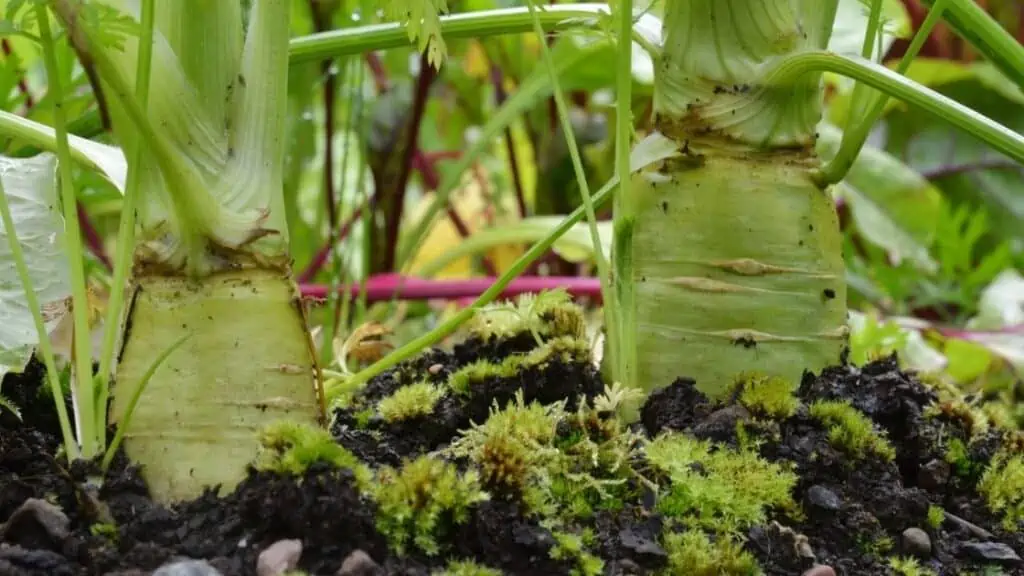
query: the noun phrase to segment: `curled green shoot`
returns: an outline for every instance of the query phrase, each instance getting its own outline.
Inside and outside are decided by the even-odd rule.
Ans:
[[[805,74],[827,71],[851,78],[939,117],[956,127],[988,144],[994,149],[1008,156],[1014,161],[1024,163],[1024,136],[973,110],[927,87],[917,83],[886,67],[863,59],[820,50],[809,50],[768,63],[761,75],[761,82],[767,85],[784,85],[793,82]]]
[[[88,295],[85,278],[83,249],[77,211],[77,199],[74,187],[72,156],[69,148],[66,115],[63,105],[64,95],[55,50],[55,41],[51,33],[49,12],[44,4],[35,4],[49,90],[53,93],[54,108],[53,114],[62,204],[66,229],[65,234],[73,299],[72,309],[74,332],[74,363],[73,388],[76,399],[78,438],[82,457],[89,459],[96,455],[104,444],[104,429],[97,426],[91,346]],[[62,395],[58,394],[54,399],[59,405],[62,401]]]
[[[846,131],[839,150],[833,160],[823,167],[819,177],[821,182],[830,184],[841,181],[850,170],[872,127],[883,112],[889,98],[885,93],[871,95],[866,106],[867,112],[859,119],[854,117],[854,110],[860,110],[859,106],[851,108],[850,116],[851,128]],[[904,74],[942,16],[947,0],[936,0],[934,4],[909,46],[896,69],[899,74]],[[863,89],[863,84],[858,84],[855,90],[854,102],[858,102],[857,91]],[[873,6],[872,19],[876,16],[875,11],[881,6],[879,1]],[[863,58],[870,59],[870,53],[866,53]],[[866,40],[865,50],[870,44]]]

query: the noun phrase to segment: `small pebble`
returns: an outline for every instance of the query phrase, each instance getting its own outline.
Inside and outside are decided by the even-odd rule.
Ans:
[[[432,375],[437,375],[443,370],[444,366],[439,363],[435,363],[428,368],[428,372]]]
[[[931,542],[930,538],[926,532],[916,527],[912,527],[903,531],[902,536],[902,548],[904,552],[925,560],[931,556]]]
[[[280,540],[274,543],[261,552],[257,560],[257,576],[278,576],[296,568],[303,550],[302,542],[294,539]]]
[[[802,576],[836,576],[836,572],[830,566],[824,565],[818,565],[811,568],[804,572]]]
[[[165,564],[151,574],[153,576],[223,576],[220,572],[206,561],[187,559],[182,559]]]
[[[383,569],[363,550],[357,549],[351,553],[343,562],[341,568],[336,572],[336,576],[382,576],[384,573]]]
[[[940,459],[933,459],[920,468],[918,474],[918,485],[922,488],[928,490],[939,490],[945,487],[948,481],[951,471],[950,464]]]
[[[1009,546],[1005,544],[997,542],[971,542],[963,545],[963,549],[971,556],[976,559],[986,561],[1007,564],[1016,564],[1021,562],[1021,559],[1015,551]]]
[[[0,542],[5,542],[22,545],[28,548],[45,548],[57,551],[61,549],[61,545],[68,536],[70,521],[64,512],[57,506],[45,500],[33,498],[28,498],[10,516],[6,523],[0,524]]]
[[[819,509],[831,511],[837,511],[841,509],[842,505],[841,499],[831,490],[821,485],[813,485],[808,490],[807,495],[807,499],[809,503]]]

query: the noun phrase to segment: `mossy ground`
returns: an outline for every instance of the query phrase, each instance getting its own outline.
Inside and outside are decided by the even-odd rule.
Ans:
[[[77,478],[43,455],[54,453],[58,433],[48,404],[34,400],[38,369],[3,384],[24,406],[25,422],[0,416],[0,521],[29,496],[50,498],[71,517],[71,535],[57,546],[26,539],[22,548],[0,548],[0,572],[16,574],[100,574],[123,569],[152,570],[175,556],[209,559],[225,576],[254,574],[259,551],[277,539],[298,538],[305,544],[300,567],[310,575],[332,575],[353,550],[365,551],[389,574],[507,574],[798,575],[817,562],[832,566],[840,575],[953,574],[1022,574],[1021,565],[1004,562],[998,572],[969,553],[968,542],[999,542],[1024,555],[1024,537],[1015,522],[1023,509],[1018,437],[967,419],[963,409],[940,410],[939,393],[897,369],[892,359],[879,360],[861,369],[836,367],[791,386],[750,377],[727,401],[715,403],[702,396],[691,381],[682,378],[647,399],[638,424],[626,427],[613,416],[624,391],[607,390],[584,347],[573,345],[573,330],[549,331],[536,324],[517,334],[469,339],[449,352],[432,350],[376,378],[338,407],[329,437],[284,427],[268,433],[268,454],[233,493],[220,499],[211,493],[169,509],[152,503],[136,472],[119,459],[99,496],[111,513],[116,529],[97,530],[75,487]],[[932,554],[915,562],[902,547],[901,532],[916,526],[931,537]],[[412,396],[430,398],[430,411],[410,409],[405,402]],[[468,365],[481,377],[465,378]]]

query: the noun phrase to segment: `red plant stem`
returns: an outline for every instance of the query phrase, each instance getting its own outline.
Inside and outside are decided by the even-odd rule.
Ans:
[[[388,301],[396,297],[403,300],[428,300],[432,299],[453,300],[477,297],[485,291],[497,280],[493,277],[485,277],[460,280],[432,280],[389,274],[371,277],[366,284],[366,297],[368,302]],[[600,303],[601,296],[599,279],[590,277],[521,277],[512,281],[502,293],[502,297],[511,297],[526,293],[533,293],[563,287],[571,296],[591,298]],[[331,287],[323,284],[299,284],[303,297],[315,300],[326,300]],[[348,287],[353,297],[359,296],[359,285]]]
[[[404,204],[404,198],[418,144],[419,135],[422,124],[430,87],[436,77],[436,72],[425,52],[420,59],[420,67],[409,125],[408,139],[404,148],[405,154],[393,192],[395,196],[392,201],[385,204],[388,212],[385,217],[386,235],[386,253],[383,265],[386,270],[393,270],[398,243],[398,239]]]
[[[101,238],[93,226],[83,205],[79,201],[76,206],[77,208],[77,215],[82,236],[88,249],[104,266],[108,270],[112,270],[112,266],[103,246]]]
[[[327,261],[333,246],[342,241],[348,236],[354,224],[361,216],[369,203],[371,211],[376,203],[376,196],[356,208],[353,212],[337,231],[328,238],[320,248],[307,266],[298,277],[298,282],[309,282],[322,268]]]
[[[329,228],[333,230],[337,224],[338,216],[338,209],[334,187],[333,138],[335,109],[336,79],[331,70],[333,63],[333,59],[326,59],[321,62],[321,70],[324,77],[323,91],[325,122],[325,135],[323,169],[322,173]],[[330,28],[330,10],[322,3],[311,0],[310,5],[315,32],[322,32]]]
[[[367,64],[371,71],[378,93],[382,94],[386,92],[390,89],[390,84],[386,70],[379,56],[374,52],[370,52],[365,55]]]
[[[26,98],[25,103],[26,111],[31,109],[35,104],[34,98],[29,90],[23,71],[19,76],[17,84],[18,89]],[[7,38],[3,38],[1,43],[2,45],[2,50],[6,58],[14,54],[9,41]]]
[[[527,213],[524,190],[519,170],[511,127],[507,127],[504,136],[508,157],[508,161],[514,185],[519,212],[521,217],[526,217]],[[491,80],[494,86],[496,103],[498,107],[502,106],[507,99],[507,95],[503,85],[503,77],[500,68],[491,65]]]

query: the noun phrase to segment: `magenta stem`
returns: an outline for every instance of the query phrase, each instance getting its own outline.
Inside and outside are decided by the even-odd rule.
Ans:
[[[92,224],[81,202],[77,203],[77,214],[82,236],[87,247],[94,256],[104,265],[107,270],[112,270],[112,265],[106,253],[99,235]]]
[[[433,280],[390,274],[373,276],[366,282],[366,298],[368,302],[391,301],[396,295],[403,300],[427,300],[432,299],[455,300],[477,297],[489,288],[497,279],[492,277],[484,277],[454,280]],[[512,297],[527,293],[534,293],[563,287],[571,296],[593,298],[599,302],[601,297],[601,287],[598,279],[589,277],[521,277],[512,281],[502,293],[502,297]],[[303,297],[318,300],[325,300],[330,290],[329,286],[322,284],[299,284]],[[352,297],[359,296],[359,285],[349,287]]]

